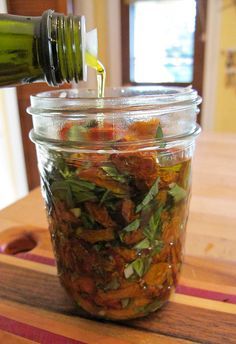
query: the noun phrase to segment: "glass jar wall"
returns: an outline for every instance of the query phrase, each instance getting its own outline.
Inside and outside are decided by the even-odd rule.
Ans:
[[[43,196],[45,200],[52,242],[60,281],[77,305],[96,317],[119,320],[144,316],[158,309],[166,302],[177,283],[181,266],[191,186],[191,164],[196,136],[201,132],[196,120],[200,99],[194,90],[187,88],[137,87],[139,88],[119,88],[107,90],[105,99],[96,98],[96,90],[69,90],[44,93],[31,97],[31,107],[27,111],[33,115],[34,128],[29,136],[36,143]]]

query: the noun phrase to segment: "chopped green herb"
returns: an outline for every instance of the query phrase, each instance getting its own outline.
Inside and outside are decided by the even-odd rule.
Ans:
[[[153,302],[153,303],[140,307],[137,308],[137,311],[140,312],[147,314],[155,311],[161,307],[163,303],[164,302],[162,302],[158,299]]]
[[[137,230],[139,228],[140,224],[140,220],[138,219],[136,219],[127,226],[124,228],[122,230],[119,234],[120,240],[123,241],[124,241],[125,236],[127,232],[131,232]]]
[[[156,138],[158,139],[162,139],[164,135],[163,136],[163,131],[160,125],[157,127],[156,134]]]
[[[108,283],[104,289],[105,290],[117,290],[120,286],[120,285],[119,281],[117,277],[114,277],[111,282]]]
[[[153,200],[153,198],[157,195],[159,191],[159,186],[158,188],[160,178],[158,177],[143,200],[136,208],[136,213],[137,213],[141,210],[149,203]]]
[[[161,206],[156,210],[158,211],[154,212],[149,221],[149,223],[148,230],[146,227],[146,232],[145,230],[146,235],[151,241],[155,239],[160,222],[162,210],[163,210],[163,206]]]
[[[73,191],[75,190],[75,192],[78,191],[87,191],[88,189],[90,190],[94,190],[96,186],[92,183],[87,181],[81,180],[73,180],[67,179],[67,181],[65,182],[69,183]]]
[[[128,265],[127,265],[125,269],[124,270],[124,275],[126,279],[127,279],[133,275],[134,271],[133,266],[132,268],[132,263]]]
[[[128,265],[127,266],[124,271],[125,277],[127,278],[131,277],[135,272],[137,276],[142,277],[148,270],[152,261],[152,258],[148,256],[144,256],[146,257],[138,258]]]
[[[134,246],[134,249],[143,250],[141,249],[146,249],[150,247],[150,243],[148,239],[146,238],[144,239]]]
[[[129,225],[122,229],[124,230],[121,231],[130,232],[131,232],[138,229],[140,225],[140,221],[139,219],[135,219],[134,221],[129,224]]]
[[[89,192],[75,192],[74,190],[74,197],[78,203],[79,203],[92,200],[96,200],[97,198],[95,194],[91,192],[87,191]]]
[[[175,202],[179,202],[180,201],[186,197],[187,193],[184,189],[177,184],[175,183],[173,183],[169,185],[170,189],[168,192],[173,198],[174,198]]]
[[[81,134],[85,133],[87,131],[86,128],[83,127],[78,125],[79,124],[76,124],[72,125],[70,129],[68,131],[67,138],[68,140],[73,141],[80,140],[81,138]]]
[[[120,174],[114,166],[102,166],[101,168],[105,171],[108,176],[117,181],[121,183],[125,183],[126,182],[126,178],[121,174]]]
[[[126,299],[121,299],[122,308],[126,308],[129,304],[130,303],[130,299],[128,298],[124,298]]]
[[[102,205],[108,197],[110,193],[110,190],[107,189],[102,196],[101,200],[100,201],[100,205]]]
[[[79,208],[73,208],[69,210],[74,214],[74,215],[77,219],[79,217],[81,213],[81,209]]]
[[[132,263],[133,270],[134,270],[139,277],[142,277],[143,276],[144,268],[144,263],[143,259],[139,258],[137,259],[133,262]]]
[[[65,201],[66,203],[69,208],[73,208],[74,206],[72,194],[70,187],[65,181],[54,181],[51,186],[51,190],[54,197],[55,197],[62,201]]]
[[[164,243],[161,241],[155,240],[155,242],[152,249],[151,255],[153,256],[160,253],[164,246]]]
[[[156,138],[159,139],[163,139],[164,135],[163,136],[163,131],[160,125],[157,127],[156,134]],[[165,144],[164,142],[160,144],[160,148],[164,148],[166,146],[166,142]]]
[[[98,127],[98,121],[94,119],[92,120],[91,120],[87,123],[86,123],[85,127],[88,128],[94,128]]]
[[[83,227],[87,229],[89,229],[93,228],[95,222],[93,218],[86,212],[81,212],[81,216],[80,217],[83,224]]]

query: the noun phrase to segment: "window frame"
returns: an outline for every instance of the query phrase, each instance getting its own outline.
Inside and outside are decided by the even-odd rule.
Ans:
[[[200,96],[202,96],[203,90],[204,61],[205,43],[206,20],[207,12],[207,6],[208,0],[196,0],[197,5],[196,22],[196,26],[194,38],[194,56],[193,79],[193,83],[142,83],[134,82],[130,80],[130,38],[130,6],[127,1],[121,0],[121,30],[122,52],[122,83],[127,86],[132,85],[136,86],[147,85],[177,86],[185,87],[191,85],[197,90]]]

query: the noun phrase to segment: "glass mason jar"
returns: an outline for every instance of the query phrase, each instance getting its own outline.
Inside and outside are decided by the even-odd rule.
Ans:
[[[33,129],[29,135],[36,144],[43,196],[45,200],[52,242],[60,281],[77,305],[96,317],[119,320],[144,316],[158,309],[166,302],[177,283],[181,265],[191,186],[191,162],[196,137],[201,130],[196,121],[199,103],[201,99],[192,88],[143,87],[107,89],[105,98],[96,98],[96,90],[71,90],[47,92],[31,96],[31,107],[27,110],[33,117]]]

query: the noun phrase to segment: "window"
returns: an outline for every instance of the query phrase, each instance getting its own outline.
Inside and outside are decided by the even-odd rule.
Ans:
[[[204,51],[204,39],[205,35],[207,0],[121,0],[121,7],[122,33],[122,59],[123,65],[122,69],[123,80],[123,84],[157,84],[186,86],[192,84],[198,91],[200,95],[202,94]]]
[[[130,45],[131,63],[130,78],[132,82],[145,83],[149,82],[156,83],[166,82],[171,83],[191,83],[193,78],[194,41],[196,6],[196,0],[161,0],[157,1],[139,1],[130,5]]]

